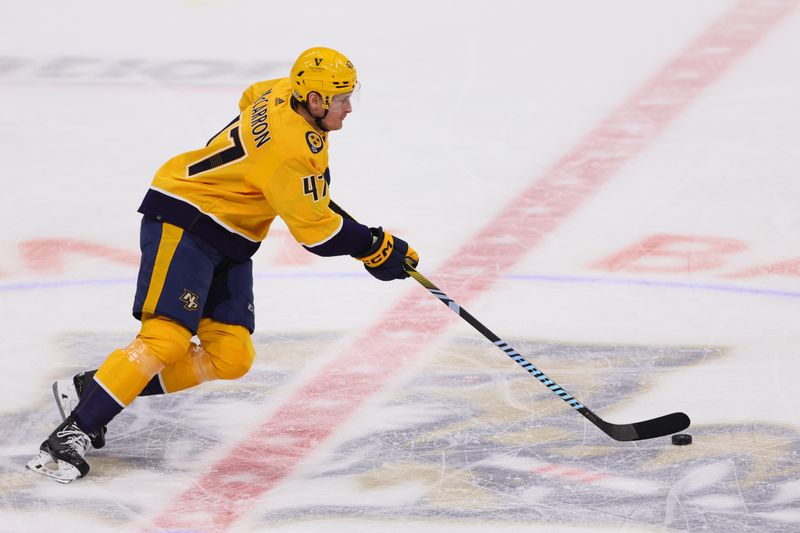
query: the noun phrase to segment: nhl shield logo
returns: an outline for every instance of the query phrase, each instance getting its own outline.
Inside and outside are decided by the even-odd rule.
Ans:
[[[195,311],[199,309],[199,299],[197,295],[186,289],[178,299],[184,303],[184,308],[190,311]]]

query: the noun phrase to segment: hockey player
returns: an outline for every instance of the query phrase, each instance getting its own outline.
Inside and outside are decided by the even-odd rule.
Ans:
[[[316,47],[303,52],[292,67],[289,77],[255,83],[245,91],[239,103],[240,114],[202,148],[179,155],[166,162],[157,172],[139,210],[143,214],[140,237],[142,255],[133,310],[142,327],[132,343],[111,353],[97,370],[78,374],[71,381],[57,382],[53,387],[63,421],[41,445],[39,454],[26,465],[32,470],[65,483],[86,475],[90,468],[84,458],[87,450],[104,446],[106,425],[139,395],[174,393],[213,379],[236,379],[248,372],[255,354],[250,336],[255,328],[251,260],[276,216],[282,217],[294,238],[312,253],[322,256],[350,255],[362,261],[370,275],[385,281],[408,277],[403,264],[417,265],[418,254],[404,241],[377,227],[367,227],[342,216],[330,202],[330,174],[328,168],[328,132],[340,129],[352,109],[350,98],[357,85],[356,69],[346,57],[331,48]]]

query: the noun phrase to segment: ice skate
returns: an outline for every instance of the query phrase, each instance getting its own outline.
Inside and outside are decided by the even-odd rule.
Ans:
[[[71,415],[62,422],[40,446],[39,455],[27,463],[27,468],[39,474],[52,478],[61,483],[69,483],[87,474],[90,468],[84,457],[91,445],[90,437],[78,427]]]
[[[52,387],[57,406],[61,414],[62,420],[66,419],[77,405],[84,390],[89,382],[93,377],[96,371],[89,371],[77,374],[70,380],[60,380],[55,382]],[[102,448],[105,444],[105,436],[107,429],[104,425],[99,432],[95,435],[90,436],[92,445],[96,449]]]

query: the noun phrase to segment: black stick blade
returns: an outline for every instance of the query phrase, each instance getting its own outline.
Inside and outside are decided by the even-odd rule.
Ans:
[[[684,413],[678,412],[639,422],[628,424],[613,424],[603,420],[587,408],[577,409],[588,419],[613,439],[620,441],[632,441],[656,438],[676,433],[689,427],[691,419]]]

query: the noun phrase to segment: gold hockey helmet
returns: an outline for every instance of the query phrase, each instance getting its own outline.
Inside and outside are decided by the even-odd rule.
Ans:
[[[333,96],[355,90],[357,83],[357,73],[352,63],[342,54],[334,49],[322,47],[314,47],[302,52],[291,69],[290,78],[294,97],[301,102],[306,102],[309,92],[316,92],[322,95],[325,109],[329,108]]]

